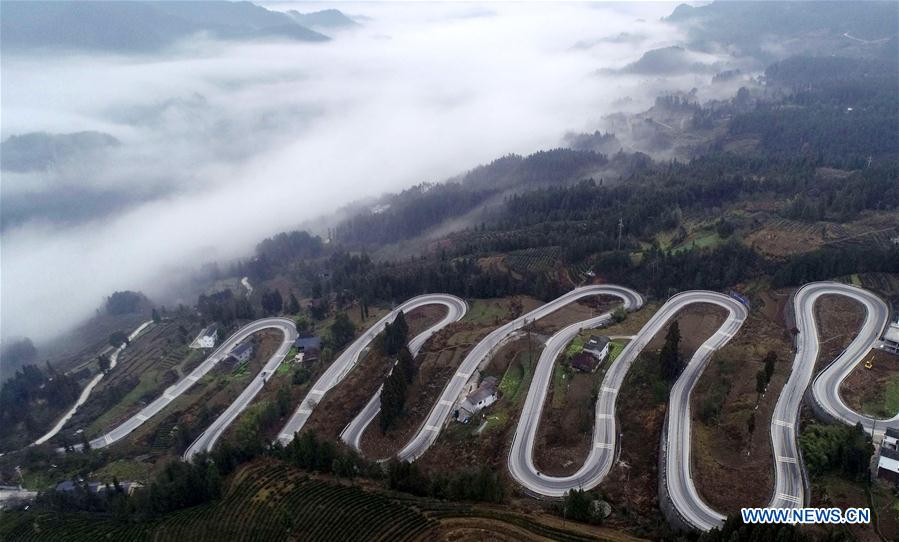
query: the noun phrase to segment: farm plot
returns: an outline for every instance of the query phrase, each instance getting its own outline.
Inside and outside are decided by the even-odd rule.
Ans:
[[[227,540],[232,541],[295,540],[313,541],[348,540],[395,541],[421,539],[438,524],[409,505],[397,502],[384,495],[321,479],[315,479],[279,461],[263,460],[248,465],[236,475],[221,500],[169,514],[157,521],[122,523],[86,516],[61,516],[53,514],[22,514],[10,520],[3,530],[4,539],[29,541],[34,540],[76,541],[101,539],[175,541],[190,540],[194,542]]]
[[[562,249],[556,245],[550,247],[532,248],[511,252],[505,257],[505,261],[512,270],[522,273],[527,272],[547,272],[553,269],[556,263],[560,260],[562,253]]]

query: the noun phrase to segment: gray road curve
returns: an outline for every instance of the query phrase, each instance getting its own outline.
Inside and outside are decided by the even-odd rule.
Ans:
[[[393,321],[400,311],[407,312],[419,307],[436,304],[446,306],[447,313],[442,320],[414,338],[409,344],[411,352],[416,353],[429,337],[447,325],[461,319],[467,311],[467,304],[460,298],[447,294],[427,294],[409,299],[382,318],[358,338],[334,361],[317,381],[281,431],[276,440],[285,445],[289,443],[310,417],[312,412],[325,394],[345,378],[348,373],[358,362],[362,354],[378,334],[384,330],[386,324]],[[373,419],[377,412],[371,413],[372,408],[379,407],[379,395],[376,394],[369,402],[363,411]]]
[[[348,445],[361,452],[361,440],[365,431],[380,411],[380,397],[382,390],[383,384],[377,390],[363,408],[344,429],[340,435],[341,440]],[[467,307],[464,303],[461,311],[451,310],[456,320],[450,320],[449,316],[434,326],[419,334],[409,342],[408,347],[412,356],[416,357],[427,340],[435,333],[450,323],[461,319],[467,311]]]
[[[672,388],[669,398],[665,451],[665,480],[669,496],[676,510],[687,523],[700,530],[707,530],[721,525],[726,518],[708,505],[698,493],[692,480],[691,445],[691,423],[690,398],[696,384],[715,351],[726,345],[739,330],[748,315],[747,308],[734,298],[716,292],[690,291],[676,295],[669,300],[642,331],[641,335],[659,318],[660,325],[649,330],[648,340],[669,320],[678,312],[687,306],[696,303],[717,305],[727,311],[726,319],[716,331],[696,350]]]
[[[890,311],[886,303],[876,295],[866,290],[842,283],[832,282],[817,282],[804,285],[794,296],[794,307],[797,327],[800,331],[797,358],[803,358],[793,362],[813,366],[819,354],[818,334],[813,309],[815,302],[823,295],[839,295],[848,297],[862,304],[865,309],[865,320],[857,335],[846,349],[814,379],[812,390],[814,400],[828,415],[848,425],[862,424],[867,431],[884,432],[888,427],[899,429],[899,413],[888,419],[878,419],[855,412],[845,404],[839,392],[841,384],[870,351],[889,322]],[[804,342],[804,337],[814,338],[809,343]]]
[[[413,461],[419,457],[433,444],[452,412],[454,403],[473,374],[490,360],[491,356],[519,330],[529,323],[539,319],[581,298],[598,295],[607,295],[622,298],[627,309],[634,310],[642,306],[644,300],[638,293],[628,288],[611,285],[591,285],[577,288],[542,306],[508,323],[493,331],[473,348],[461,363],[457,371],[444,388],[438,400],[432,408],[428,416],[417,432],[397,455],[400,461]],[[604,315],[595,319],[608,317]]]
[[[820,352],[820,339],[815,321],[814,304],[823,295],[842,295],[858,301],[866,308],[865,321],[850,345],[813,381],[812,396],[817,405],[833,418],[852,425],[860,421],[869,432],[876,425],[882,431],[887,427],[899,427],[899,415],[887,420],[876,420],[853,411],[842,400],[839,393],[840,384],[852,370],[870,351],[888,322],[889,310],[883,301],[868,291],[845,284],[833,282],[818,282],[805,285],[796,292],[793,298],[794,313],[798,330],[797,347],[790,376],[777,401],[770,426],[771,439],[775,462],[775,487],[769,506],[781,508],[801,507],[807,503],[802,460],[798,447],[797,430],[800,406],[814,374],[815,365]],[[698,529],[707,530],[720,525],[725,517],[711,509],[698,495],[689,478],[690,464],[689,396],[710,355],[709,350],[704,360],[693,359],[673,389],[669,407],[667,473],[668,489],[675,507],[686,521]]]
[[[285,318],[268,318],[254,322],[243,328],[225,342],[218,352],[225,346],[230,346],[225,350],[221,351],[226,355],[233,347],[253,333],[267,329],[276,329],[282,332],[283,336],[282,342],[266,363],[263,368],[237,398],[190,446],[183,455],[184,461],[190,461],[199,453],[211,451],[218,439],[231,423],[246,409],[287,355],[297,338],[296,326],[292,320]]]
[[[737,316],[724,324],[719,331],[696,352],[707,357],[709,352],[725,343],[739,327],[745,317],[745,309],[731,298],[714,292],[695,291],[682,293],[670,299],[647,323],[620,354],[603,379],[596,405],[592,446],[582,467],[572,475],[560,477],[547,476],[537,470],[533,462],[533,449],[540,417],[551,377],[554,363],[581,328],[595,327],[605,323],[603,316],[569,326],[552,337],[541,355],[516,432],[508,462],[511,475],[526,489],[537,494],[559,498],[573,488],[589,489],[599,484],[613,466],[617,444],[615,406],[618,393],[626,375],[637,356],[655,335],[683,308],[692,303],[713,303],[727,307],[735,305],[733,309]]]
[[[251,323],[241,328],[222,343],[213,353],[188,375],[165,390],[163,394],[136,414],[109,432],[89,442],[92,448],[102,448],[122,439],[162,410],[193,385],[218,363],[221,359],[225,358],[232,348],[251,335],[265,329],[274,328],[282,330],[286,337],[296,337],[295,327],[292,321],[282,318],[265,318]]]
[[[770,428],[772,445],[775,457],[775,488],[770,507],[789,507],[804,506],[808,499],[805,489],[802,459],[798,447],[798,426],[800,405],[812,379],[820,349],[820,344],[813,310],[815,302],[823,295],[843,295],[862,303],[866,309],[866,318],[861,330],[848,348],[817,378],[812,397],[824,410],[849,423],[862,420],[870,430],[873,420],[852,412],[839,397],[839,384],[852,368],[863,359],[878,338],[887,321],[888,311],[885,304],[870,292],[844,284],[833,282],[817,282],[804,285],[793,296],[794,315],[799,333],[796,338],[796,351],[790,376],[776,403]]]

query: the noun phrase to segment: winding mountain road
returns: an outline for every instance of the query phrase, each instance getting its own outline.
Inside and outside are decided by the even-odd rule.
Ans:
[[[365,431],[380,411],[380,399],[383,385],[381,385],[362,409],[344,429],[340,435],[342,441],[356,450],[361,452],[361,440]],[[413,338],[408,344],[408,348],[412,356],[416,357],[427,340],[437,331],[452,322],[447,321],[446,324],[441,323],[434,327],[428,329]],[[458,317],[454,321],[461,319],[467,311],[467,306],[460,298],[461,311],[457,308],[453,315]]]
[[[691,464],[691,427],[690,396],[714,353],[732,339],[748,316],[748,309],[734,298],[712,291],[687,291],[671,297],[629,342],[604,375],[595,407],[595,424],[590,451],[583,465],[573,475],[556,477],[542,474],[534,466],[534,445],[555,362],[579,332],[609,323],[611,312],[566,326],[549,339],[537,363],[508,456],[508,468],[513,478],[530,493],[559,498],[573,488],[589,489],[599,484],[613,466],[619,441],[616,425],[616,400],[627,373],[641,351],[683,309],[694,304],[712,304],[726,309],[727,317],[718,329],[696,350],[671,390],[664,437],[662,479],[672,506],[685,523],[701,531],[720,526],[726,518],[703,501],[693,482]],[[890,309],[879,297],[863,289],[836,282],[810,282],[795,292],[792,301],[798,334],[791,373],[777,401],[769,428],[775,463],[775,485],[770,507],[803,507],[808,500],[797,436],[800,405],[811,385],[810,396],[819,412],[848,425],[862,424],[867,431],[899,428],[899,414],[883,421],[852,411],[840,397],[839,386],[871,350],[888,322]],[[287,354],[297,337],[294,322],[285,318],[265,318],[246,325],[228,338],[188,375],[164,391],[163,395],[114,429],[90,442],[92,448],[101,448],[122,439],[175,400],[229,354],[235,346],[261,330],[276,329],[283,333],[283,342],[240,396],[195,440],[182,457],[189,462],[199,453],[211,450],[226,428],[246,409]],[[604,295],[620,298],[626,311],[642,308],[643,298],[630,288],[612,285],[591,285],[575,289],[493,330],[468,353],[419,428],[397,455],[400,461],[415,461],[436,441],[467,383],[486,365],[498,349],[515,337],[529,324],[573,302],[589,296]],[[463,317],[468,309],[463,299],[447,294],[427,294],[407,300],[366,330],[322,374],[281,431],[276,441],[287,445],[307,421],[322,397],[348,375],[375,338],[399,313],[434,304],[448,308],[446,316],[410,341],[409,347],[414,357],[433,334]],[[861,303],[865,310],[865,321],[848,347],[814,379],[815,366],[820,353],[820,339],[814,313],[815,303],[826,294],[844,296]],[[359,450],[361,436],[380,410],[380,388],[344,430],[340,439]],[[40,442],[49,438],[65,423],[64,419]]]
[[[296,326],[292,320],[285,318],[268,318],[263,320],[259,320],[246,326],[224,343],[223,347],[230,344],[227,352],[245,338],[252,334],[265,329],[276,329],[282,332],[283,336],[282,342],[266,363],[263,368],[238,397],[191,445],[183,455],[183,460],[190,461],[199,453],[211,451],[219,437],[236,418],[246,409],[287,355],[297,338]]]
[[[887,427],[899,429],[899,413],[888,419],[878,419],[855,412],[845,404],[839,392],[842,383],[871,350],[883,331],[888,326],[890,311],[885,302],[869,291],[842,283],[832,282],[815,282],[804,285],[794,296],[794,310],[799,339],[794,370],[797,363],[813,367],[819,355],[818,333],[813,310],[815,302],[823,295],[836,295],[845,296],[862,304],[865,309],[865,319],[860,330],[849,346],[814,379],[812,390],[814,402],[832,418],[848,425],[862,424],[866,431],[884,432]],[[803,337],[814,338],[807,344]]]
[[[871,350],[888,322],[889,310],[885,303],[875,295],[863,289],[837,282],[817,282],[804,285],[793,295],[793,308],[797,326],[796,349],[791,373],[778,399],[772,417],[770,428],[775,467],[775,486],[769,507],[788,508],[804,506],[808,500],[804,477],[804,467],[798,445],[798,424],[800,407],[814,375],[815,366],[820,353],[820,340],[814,314],[814,305],[824,295],[845,296],[862,304],[865,309],[865,321],[849,346],[814,379],[811,396],[816,405],[830,417],[850,425],[861,423],[868,432],[878,427],[881,432],[887,427],[899,428],[899,414],[887,420],[878,420],[855,412],[844,403],[839,392],[841,383]],[[689,396],[709,358],[706,354],[706,359],[698,361],[695,356],[676,384],[670,397],[667,442],[666,483],[672,502],[681,517],[694,528],[706,530],[722,525],[725,517],[712,509],[697,494],[690,478]]]
[[[577,288],[542,306],[505,324],[492,332],[474,347],[464,359],[456,373],[445,386],[438,400],[431,409],[428,416],[417,432],[396,457],[401,461],[413,461],[422,455],[436,440],[445,423],[452,413],[454,404],[467,383],[475,372],[489,362],[492,355],[512,338],[516,332],[528,324],[545,316],[573,302],[585,297],[600,295],[607,295],[621,298],[627,310],[636,310],[642,306],[644,300],[638,293],[625,287],[610,285],[591,285]],[[608,319],[610,315],[602,315],[591,320]]]
[[[636,355],[631,355],[627,346],[603,378],[595,409],[595,423],[591,447],[583,466],[572,475],[555,477],[542,474],[536,469],[533,459],[535,441],[540,419],[556,361],[572,341],[582,330],[596,328],[611,321],[611,313],[606,313],[596,317],[566,326],[548,340],[538,361],[516,430],[508,460],[508,467],[514,479],[523,487],[532,493],[553,497],[561,497],[571,489],[578,488],[588,489],[598,485],[608,472],[614,460],[616,444],[615,411],[615,401],[622,382]],[[599,287],[598,293],[622,297],[626,309],[640,308],[642,300],[636,292],[618,287]],[[631,344],[641,340],[641,336],[637,336]],[[634,353],[640,350],[630,348]]]
[[[295,324],[291,320],[284,318],[265,318],[253,322],[244,326],[224,341],[197,367],[186,376],[165,390],[163,394],[136,414],[107,433],[91,441],[90,446],[95,449],[105,447],[123,438],[139,427],[150,418],[156,415],[210,371],[215,365],[229,354],[232,348],[256,332],[272,328],[280,330],[285,334],[285,343],[292,343],[296,336]],[[266,366],[272,365],[276,367],[287,353],[283,345],[269,361]],[[247,405],[239,406],[240,398],[228,408],[236,408],[243,409]]]
[[[731,315],[714,335],[699,348],[691,363],[700,363],[708,359],[710,353],[727,342],[739,328],[746,315],[746,309],[733,299],[715,292],[691,291],[676,295],[663,305],[623,350],[604,376],[595,408],[595,424],[590,451],[583,465],[573,475],[553,477],[542,474],[536,468],[533,461],[534,447],[538,427],[554,365],[559,356],[581,329],[600,326],[608,321],[608,315],[570,325],[550,338],[540,358],[517,428],[508,460],[509,469],[514,479],[530,492],[551,497],[560,497],[574,488],[590,489],[601,482],[613,465],[618,444],[615,418],[616,399],[626,375],[638,355],[652,339],[676,314],[689,305],[697,303],[710,303],[725,307]],[[677,439],[685,435],[689,445],[689,424],[681,431],[673,433]]]
[[[649,330],[648,340],[668,321],[678,312],[687,306],[696,303],[717,305],[727,311],[726,319],[716,331],[696,350],[672,388],[669,397],[664,449],[665,463],[663,477],[671,502],[683,520],[690,525],[701,530],[708,530],[721,525],[726,518],[708,505],[698,493],[692,479],[691,445],[692,441],[690,399],[696,384],[715,351],[726,345],[740,329],[748,314],[747,307],[733,298],[716,292],[700,291],[690,291],[673,296],[641,331],[641,335],[658,319],[658,325]]]
[[[295,435],[305,424],[324,395],[344,379],[349,372],[358,362],[362,354],[375,338],[400,312],[407,312],[419,307],[436,304],[447,307],[447,314],[441,320],[414,338],[409,346],[414,355],[431,336],[448,325],[461,319],[467,311],[467,304],[460,298],[447,294],[426,294],[409,299],[382,318],[346,348],[342,354],[332,363],[318,380],[282,429],[277,439],[281,444],[285,445],[292,441]],[[373,419],[380,407],[379,390],[366,406],[363,412],[367,412],[366,416],[370,416],[369,422]]]

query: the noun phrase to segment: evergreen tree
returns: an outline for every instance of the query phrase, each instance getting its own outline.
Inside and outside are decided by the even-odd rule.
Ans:
[[[660,365],[661,375],[663,379],[669,382],[673,382],[682,370],[682,366],[678,350],[681,336],[679,329],[679,325],[676,320],[670,327],[667,333],[664,344],[660,353]]]
[[[335,350],[342,348],[352,340],[355,334],[355,326],[345,312],[341,312],[336,315],[333,323],[330,327],[330,340]]]
[[[383,351],[387,356],[396,356],[400,350],[405,347],[408,341],[408,325],[405,320],[404,313],[400,312],[392,323],[386,323],[383,338]]]
[[[764,369],[766,377],[766,381],[770,381],[775,369],[775,364],[777,360],[777,354],[773,351],[769,351],[764,359]]]
[[[385,380],[381,394],[381,403],[380,424],[382,431],[386,432],[395,422],[402,412],[405,401],[407,383],[402,371],[395,367],[390,373]]]
[[[414,378],[417,369],[411,353],[408,348],[404,346],[399,352],[397,356],[397,367],[403,375],[407,382],[411,383]]]
[[[756,390],[759,395],[761,395],[764,393],[767,386],[766,372],[764,370],[760,370],[757,374],[756,379]]]
[[[289,296],[289,300],[287,312],[291,314],[296,314],[300,312],[300,306],[298,301],[296,297],[292,291]]]
[[[107,354],[100,354],[98,357],[98,361],[99,367],[101,372],[106,373],[110,370],[111,361]]]
[[[592,500],[586,492],[580,489],[571,489],[565,496],[563,500],[563,509],[565,517],[576,521],[587,522],[591,520],[591,506]]]

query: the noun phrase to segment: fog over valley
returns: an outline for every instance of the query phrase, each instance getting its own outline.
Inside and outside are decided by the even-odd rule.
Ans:
[[[498,4],[403,5],[366,3],[338,5],[363,24],[333,30],[330,41],[313,42],[276,39],[226,40],[207,34],[190,35],[158,51],[14,49],[3,53],[2,336],[51,337],[93,313],[106,295],[117,289],[143,290],[155,300],[171,302],[167,285],[205,263],[247,255],[261,238],[330,212],[351,201],[427,181],[439,181],[508,153],[528,153],[560,145],[565,131],[591,131],[612,111],[644,108],[661,88],[688,90],[709,77],[684,73],[663,80],[615,72],[653,48],[672,46],[683,36],[661,19],[672,11],[672,4],[530,6]],[[269,4],[271,10],[309,12],[327,5]]]
[[[839,540],[899,540],[899,28],[899,0],[539,1],[0,0],[0,539],[12,541],[429,540],[677,540],[699,542],[835,542]]]

